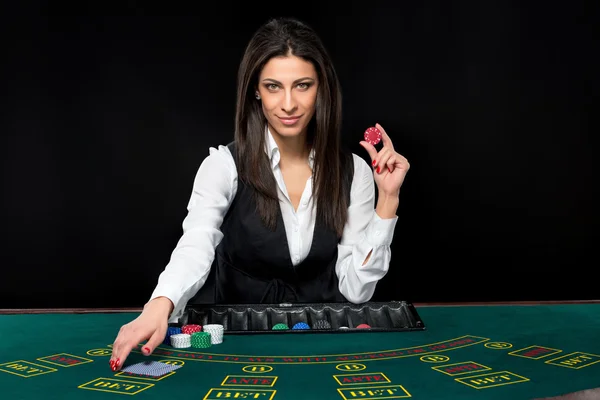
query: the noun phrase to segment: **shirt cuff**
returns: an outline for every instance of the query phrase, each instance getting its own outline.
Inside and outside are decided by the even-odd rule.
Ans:
[[[182,307],[181,303],[180,305],[183,294],[181,290],[177,290],[171,287],[164,285],[164,286],[159,284],[155,289],[150,298],[149,301],[159,297],[164,297],[169,299],[173,303],[174,307],[168,322],[177,322],[182,315],[185,307],[185,302]]]
[[[375,247],[382,246],[391,246],[393,239],[395,227],[398,220],[397,216],[387,219],[382,219],[375,211],[371,220],[366,229],[365,236],[366,234],[366,241],[371,245]]]

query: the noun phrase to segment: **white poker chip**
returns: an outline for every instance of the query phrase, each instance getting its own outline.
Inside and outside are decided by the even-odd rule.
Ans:
[[[170,336],[171,346],[174,348],[187,348],[191,347],[191,335],[189,334],[175,334]]]
[[[210,333],[211,340],[211,344],[219,344],[223,342],[224,328],[224,326],[219,324],[208,324],[203,326],[203,330],[206,332]]]

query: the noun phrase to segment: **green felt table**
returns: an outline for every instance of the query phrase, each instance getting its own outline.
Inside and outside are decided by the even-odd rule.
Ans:
[[[110,347],[119,328],[136,316],[136,312],[58,312],[16,313],[0,315],[0,399],[109,399],[132,395],[136,399],[361,399],[530,399],[554,396],[600,386],[600,303],[574,304],[414,305],[426,326],[426,330],[410,332],[312,333],[292,334],[225,335],[223,343],[204,349],[174,349],[164,344],[148,358],[135,349],[126,362],[126,366],[149,359],[181,364],[181,368],[162,378],[148,378],[113,372],[109,367]]]

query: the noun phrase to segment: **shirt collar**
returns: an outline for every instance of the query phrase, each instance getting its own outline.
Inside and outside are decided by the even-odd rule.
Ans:
[[[265,150],[270,160],[272,169],[274,169],[279,164],[280,158],[280,152],[277,144],[268,126],[267,126],[265,130],[266,137],[265,144]],[[308,162],[311,169],[314,169],[314,163],[315,153],[314,148],[310,150]]]

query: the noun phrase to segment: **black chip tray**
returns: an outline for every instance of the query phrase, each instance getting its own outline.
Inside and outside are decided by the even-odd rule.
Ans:
[[[425,325],[412,303],[401,301],[390,302],[369,302],[360,304],[346,303],[323,303],[283,304],[248,304],[226,305],[188,305],[185,312],[178,325],[191,324],[197,324],[202,326],[210,324],[222,324],[226,334],[264,334],[301,333],[361,332],[368,331],[386,332],[413,331],[425,330]],[[304,323],[308,325],[309,329],[292,329],[297,323]],[[290,329],[280,330],[272,328],[277,324],[284,324]],[[368,328],[358,326],[363,324],[367,324]]]

